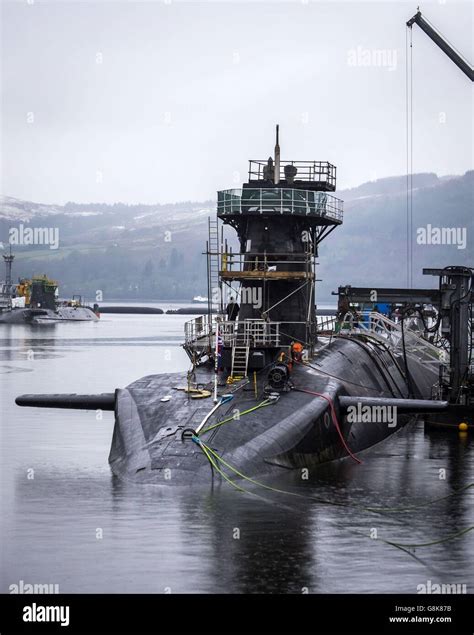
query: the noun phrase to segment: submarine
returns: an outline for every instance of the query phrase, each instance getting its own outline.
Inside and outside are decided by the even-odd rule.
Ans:
[[[30,279],[22,278],[16,285],[12,281],[12,264],[15,257],[10,248],[10,254],[2,254],[5,265],[5,280],[0,283],[0,324],[16,324],[39,325],[66,321],[71,322],[98,321],[100,317],[97,304],[93,308],[82,304],[81,298],[76,296],[71,300],[60,301],[57,299],[58,283],[45,275],[39,276],[34,276]]]
[[[333,321],[331,329],[319,327],[316,312],[316,271],[319,245],[343,223],[343,201],[336,197],[336,167],[327,161],[285,161],[280,158],[279,129],[277,125],[274,155],[267,160],[250,160],[248,178],[241,188],[218,191],[216,219],[209,219],[209,237],[206,248],[208,280],[208,311],[185,323],[184,346],[191,366],[187,372],[148,374],[121,389],[98,395],[23,395],[16,398],[18,406],[110,410],[116,414],[109,461],[113,474],[123,480],[140,484],[185,485],[227,480],[234,483],[291,470],[309,469],[328,461],[343,460],[360,462],[363,451],[391,436],[419,416],[439,415],[450,409],[449,399],[444,392],[433,392],[445,352],[416,332],[373,309],[362,320],[348,310],[326,319]],[[458,279],[469,286],[457,291],[461,304],[472,289],[472,271]],[[223,230],[236,233],[239,251],[234,251]]]

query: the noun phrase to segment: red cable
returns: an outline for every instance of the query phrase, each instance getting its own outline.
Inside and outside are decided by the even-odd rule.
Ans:
[[[361,465],[362,461],[355,456],[350,449],[347,444],[344,438],[338,422],[337,416],[332,399],[329,396],[309,390],[298,388],[294,390],[314,395],[320,397],[324,399],[329,403],[331,411],[332,419],[342,443],[347,452],[351,457],[351,458]]]

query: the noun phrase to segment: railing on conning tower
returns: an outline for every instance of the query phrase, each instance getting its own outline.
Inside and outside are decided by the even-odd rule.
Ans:
[[[246,188],[218,191],[217,213],[219,217],[238,215],[253,215],[266,214],[276,215],[283,214],[318,218],[324,223],[341,224],[343,219],[343,201],[325,192],[320,192],[290,188]]]
[[[239,321],[227,321],[219,319],[219,335],[221,342],[224,346],[233,346],[237,343],[255,347],[277,347],[280,343],[280,322],[272,322],[261,319],[246,319]],[[191,349],[213,350],[215,346],[215,335],[217,320],[216,316],[202,315],[185,323],[185,346]]]
[[[280,160],[280,167],[279,182],[283,184],[293,185],[296,187],[308,185],[311,189],[317,189],[329,191],[335,191],[336,187],[336,166],[328,162],[318,161],[286,161]],[[251,184],[257,181],[266,181],[268,160],[249,160],[249,183]]]

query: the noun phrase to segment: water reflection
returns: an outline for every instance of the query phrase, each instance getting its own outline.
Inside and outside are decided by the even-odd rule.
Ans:
[[[225,484],[191,490],[126,484],[107,473],[105,468],[95,474],[85,470],[44,470],[31,482],[23,474],[15,479],[15,502],[7,521],[9,549],[3,591],[9,580],[50,580],[60,583],[62,591],[106,592],[193,592],[298,593],[305,592],[416,592],[416,586],[428,579],[469,584],[473,579],[469,555],[472,544],[471,536],[413,551],[415,557],[369,537],[375,527],[382,538],[403,543],[424,542],[448,536],[473,523],[470,491],[405,513],[375,513],[362,509],[367,506],[388,507],[413,506],[452,493],[452,487],[463,485],[466,459],[473,460],[465,448],[460,452],[455,436],[445,443],[446,453],[439,453],[441,460],[448,463],[453,454],[463,466],[451,480],[435,484],[422,472],[410,469],[420,459],[404,455],[407,439],[401,434],[391,449],[391,462],[399,463],[400,478],[386,477],[387,456],[383,450],[373,451],[362,466],[354,468],[348,462],[323,467],[305,484],[292,474],[271,483],[283,489],[305,493],[306,499],[251,488],[266,500],[232,490]],[[316,503],[312,496],[349,505],[344,507]],[[425,451],[431,450],[432,436],[419,435],[430,442]],[[411,432],[411,439],[420,433],[416,429]],[[99,528],[104,537],[95,537]]]
[[[107,462],[114,419],[109,412],[98,422],[94,413],[17,409],[13,397],[22,392],[77,392],[106,391],[159,369],[165,350],[169,373],[187,368],[187,358],[175,342],[180,341],[183,318],[161,316],[142,322],[137,336],[137,320],[102,323],[97,331],[76,324],[70,338],[58,331],[38,334],[1,331],[0,360],[2,410],[1,435],[1,515],[2,541],[0,593],[17,581],[59,583],[61,592],[184,592],[279,593],[416,592],[417,585],[427,581],[474,585],[472,558],[474,532],[459,539],[415,549],[411,554],[382,542],[419,543],[439,540],[474,524],[472,500],[474,488],[452,497],[451,493],[472,481],[474,461],[471,436],[450,432],[425,431],[422,424],[410,427],[362,454],[362,466],[349,460],[319,467],[305,481],[298,472],[285,472],[271,485],[302,494],[303,498],[248,487],[255,495],[239,493],[218,481],[211,487],[178,489],[127,484],[112,477]],[[374,513],[367,507],[408,507],[410,511]],[[25,354],[31,349],[36,353],[32,361]],[[337,503],[333,505],[316,502],[315,498]],[[380,539],[370,538],[375,528]],[[430,506],[426,501],[443,498]],[[34,479],[27,478],[33,468]]]

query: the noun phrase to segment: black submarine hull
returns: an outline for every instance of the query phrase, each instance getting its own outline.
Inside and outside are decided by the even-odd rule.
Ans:
[[[416,395],[410,394],[402,364],[384,347],[370,348],[353,339],[340,337],[323,347],[310,363],[294,365],[288,389],[280,392],[278,398],[265,405],[266,372],[257,373],[255,380],[240,387],[219,386],[219,395],[232,393],[232,398],[209,415],[214,406],[212,396],[195,398],[184,390],[188,384],[186,372],[146,376],[115,392],[115,425],[109,461],[113,474],[125,480],[140,483],[187,485],[223,478],[212,466],[199,440],[225,462],[220,467],[233,479],[239,479],[239,475],[226,467],[231,466],[246,476],[252,477],[293,469],[310,469],[324,462],[347,458],[357,462],[357,454],[390,436],[415,418],[417,408],[397,410],[394,406],[389,417],[385,406],[385,418],[368,420],[349,409],[348,404],[379,399],[384,403],[409,403],[409,396],[426,399],[437,376],[414,358],[410,360],[411,389]],[[195,369],[197,386],[211,393],[214,374],[211,367]],[[192,439],[206,417],[206,423]]]
[[[88,307],[59,307],[56,311],[49,309],[15,308],[0,312],[0,324],[30,324],[35,325],[62,322],[96,322],[100,318]]]

